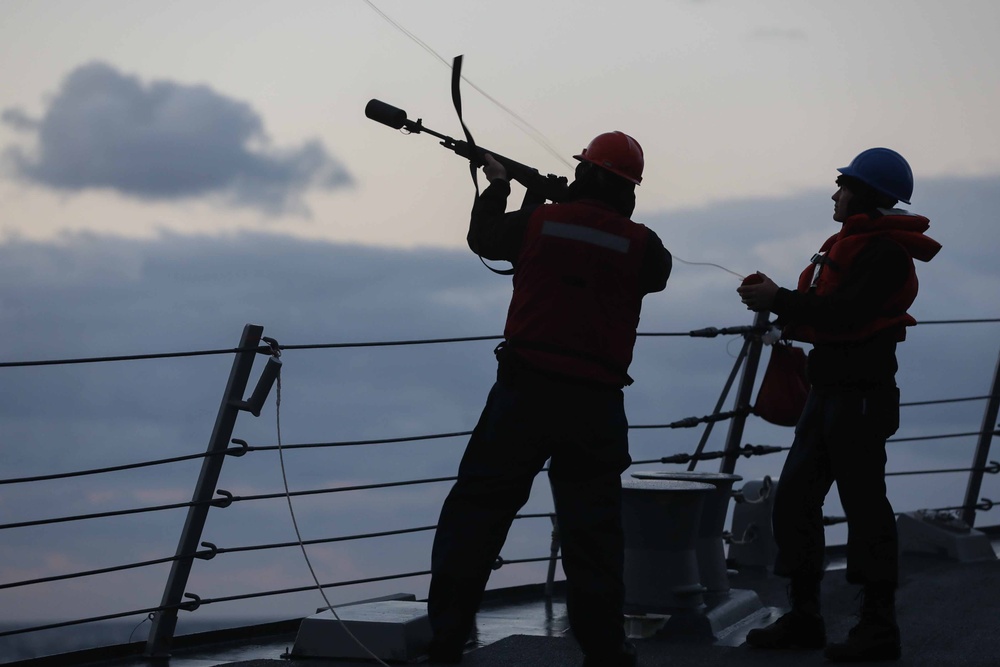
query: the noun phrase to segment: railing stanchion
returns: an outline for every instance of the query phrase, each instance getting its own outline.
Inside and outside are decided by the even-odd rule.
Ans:
[[[998,411],[1000,411],[1000,353],[998,358],[989,399],[986,406],[977,446],[973,461],[966,492],[962,518],[969,526],[973,526],[976,518],[976,506],[979,502],[979,498],[985,466],[987,466],[991,443],[994,432],[997,428]]]
[[[758,331],[744,334],[750,342],[743,370],[737,392],[735,407],[737,413],[731,421],[724,448],[725,454],[721,461],[719,471],[728,474],[732,474],[735,468],[736,460],[739,454],[748,410],[751,406],[752,394],[755,382],[763,345],[760,332],[768,326],[770,314],[768,310],[756,313],[753,325]]]
[[[746,358],[752,338],[746,337],[743,344],[712,413],[713,416],[720,414],[723,406],[738,372],[743,362]],[[688,466],[688,471],[694,471],[707,443],[713,429],[715,422],[710,421],[706,425],[698,444],[692,456]]]
[[[198,503],[189,508],[176,553],[179,558],[173,562],[164,590],[161,607],[170,607],[156,613],[150,630],[145,653],[152,658],[167,658],[177,621],[177,610],[182,602],[193,560],[192,554],[197,551],[212,499],[213,499],[225,456],[221,452],[227,451],[246,388],[263,331],[263,326],[247,324],[244,329],[213,431],[207,450],[210,455],[205,457],[191,502]]]

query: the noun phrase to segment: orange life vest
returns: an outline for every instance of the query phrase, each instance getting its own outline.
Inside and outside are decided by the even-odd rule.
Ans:
[[[850,274],[858,254],[874,239],[887,239],[901,246],[910,257],[908,273],[902,285],[882,304],[876,317],[860,326],[849,330],[832,332],[807,325],[792,325],[786,328],[784,337],[807,342],[863,341],[883,330],[894,328],[898,330],[897,341],[905,340],[905,327],[916,324],[916,320],[906,312],[918,293],[918,281],[912,259],[928,262],[941,249],[940,243],[923,234],[929,227],[929,220],[925,217],[895,209],[874,214],[860,214],[849,217],[843,224],[841,231],[828,239],[800,275],[797,290],[804,293],[814,289],[817,295],[828,295],[836,292]]]
[[[639,277],[649,232],[645,226],[633,222],[600,202],[586,200],[575,202],[543,205],[534,211],[529,221],[513,277],[514,289],[506,322],[505,337],[517,355],[539,369],[571,377],[621,387],[632,382],[627,373],[632,357],[642,300]]]

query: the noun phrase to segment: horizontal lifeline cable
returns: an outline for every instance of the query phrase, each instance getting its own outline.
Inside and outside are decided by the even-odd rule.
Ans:
[[[230,354],[253,351],[271,354],[271,349],[268,345],[250,348],[235,348],[181,352],[94,357],[47,360],[42,360],[7,362],[0,362],[0,368],[82,364],[89,363],[98,363],[122,361],[145,360]]]
[[[885,473],[886,476],[899,476],[929,474],[949,473],[966,472],[982,472],[990,474],[996,474],[1000,473],[1000,463],[992,460],[988,466],[962,468],[932,469],[912,471],[898,471]]]
[[[654,459],[632,461],[632,465],[659,463],[670,464],[685,464],[690,462],[723,458],[737,458],[741,456],[748,457],[776,453],[790,449],[790,447],[759,445],[752,445],[746,444],[742,448],[731,453],[722,450],[698,453],[694,454],[682,453]]]
[[[469,342],[504,339],[503,335],[492,335],[490,336],[456,337],[452,338],[383,341],[281,345],[277,346],[281,350],[303,350],[328,349],[378,347],[424,345],[461,342]],[[733,335],[758,331],[763,329],[747,325],[721,328],[711,327],[681,332],[639,332],[636,336],[645,337],[705,337],[710,338],[722,335]]]
[[[218,507],[227,507],[234,499],[230,493],[219,488],[217,492],[224,497],[205,501],[194,501],[164,505],[135,508],[124,510],[118,510],[96,513],[51,518],[4,524],[0,524],[0,530],[78,521],[93,519],[178,509],[204,505],[210,505]]]
[[[211,559],[218,550],[208,549],[188,554],[167,557],[121,565],[70,573],[8,583],[0,584],[0,590],[64,580],[73,579],[150,566],[191,558]],[[203,547],[210,543],[202,542]]]
[[[958,511],[968,509],[975,509],[981,511],[991,511],[995,505],[993,501],[983,497],[979,503],[969,506],[956,506],[940,508],[915,510],[913,512],[943,512]],[[847,518],[840,516],[823,516],[823,525],[833,525],[847,522]],[[895,512],[894,514],[898,517],[911,512]]]
[[[299,350],[374,347],[420,345],[491,340],[502,340],[503,336],[496,335],[492,336],[457,337],[453,338],[388,341],[287,345],[278,345],[280,350]],[[757,327],[750,325],[742,325],[722,328],[711,327],[679,332],[637,332],[638,337],[697,337],[712,338],[722,335],[733,335],[762,332],[768,327]],[[946,324],[1000,322],[1000,318],[992,319],[945,320],[920,322],[917,324]]]
[[[1000,322],[1000,318],[983,318],[979,319],[967,319],[945,320],[934,320],[918,321],[916,325],[947,324],[957,324],[980,323],[995,323]]]
[[[53,480],[155,466],[221,455],[241,456],[248,451],[277,451],[277,445],[251,446],[241,439],[233,439],[232,443],[241,446],[218,452],[208,452],[93,469],[18,478],[0,479],[0,485]],[[392,438],[283,445],[284,449],[318,448],[385,444],[468,436],[472,434],[470,430],[453,432]],[[629,425],[630,429],[687,428],[701,424],[725,420],[746,411],[731,411],[702,417],[690,417],[666,424],[642,425]],[[989,399],[989,396],[958,398],[899,403],[901,407],[948,403]],[[979,435],[983,433],[972,432],[955,434],[891,439],[887,442],[899,442],[909,440],[922,440]],[[1000,432],[994,431],[993,435],[1000,435]]]
[[[982,400],[987,400],[991,398],[990,394],[983,396],[979,396],[947,399],[929,400],[921,401],[901,402],[899,407],[904,407],[926,405],[940,404],[962,402]]]
[[[683,453],[656,459],[638,460],[632,462],[631,466],[657,463],[670,464],[685,464],[691,461],[699,461],[730,457],[735,458],[741,456],[749,457],[789,451],[790,447],[755,445],[745,445],[742,449],[730,454],[724,451],[705,452],[698,454],[691,454]],[[990,474],[1000,474],[1000,462],[991,461],[989,466],[962,468],[930,469],[907,471],[886,472],[885,476],[899,476],[948,473],[969,472],[979,471]]]
[[[274,351],[268,345],[251,348],[235,348],[179,352],[62,359],[7,362],[0,362],[0,368],[94,363],[186,357],[229,354],[251,351],[270,354]],[[392,341],[290,345],[279,345],[278,350],[300,350],[418,345],[491,340],[502,340],[502,335]],[[706,337],[711,338],[721,335],[735,335],[762,331],[762,327],[744,326],[718,328],[711,327],[683,332],[638,332],[637,337]],[[916,324],[946,324],[991,323],[1000,322],[1000,318],[994,319],[971,319],[924,321]]]
[[[667,428],[671,429],[684,428],[691,428],[704,423],[713,423],[730,419],[738,415],[747,414],[751,411],[745,408],[726,412],[722,412],[700,417],[689,417],[666,424],[634,425],[629,425],[629,429],[656,429]]]
[[[283,445],[282,449],[292,449],[358,446],[458,437],[471,435],[471,430],[454,432],[394,438],[330,442],[326,443],[307,443]],[[746,408],[698,417],[689,417],[665,424],[629,424],[629,430],[653,429],[667,429],[690,428],[703,423],[712,423],[730,419],[737,415],[749,413]],[[886,442],[901,442],[915,440],[925,440],[982,435],[982,431],[906,438],[892,438]],[[247,451],[273,451],[278,449],[277,445],[269,445],[257,446],[247,445]],[[980,399],[979,398],[945,399],[949,402]],[[245,445],[244,441],[234,438],[233,443]],[[926,402],[919,402],[905,405],[920,405]],[[993,431],[993,435],[1000,435],[1000,431]]]
[[[990,431],[969,432],[961,433],[941,434],[935,435],[921,436],[894,438],[886,439],[887,443],[922,441],[943,439],[987,435],[1000,435],[1000,430],[994,430]]]
[[[284,498],[326,494],[342,492],[379,489],[428,484],[452,481],[458,480],[456,476],[415,479],[339,487],[333,487],[296,491],[285,493],[284,491],[272,493],[243,496],[234,496],[227,493],[226,501],[234,503]]]
[[[316,590],[316,584],[307,586],[258,592],[210,599],[199,599],[199,603],[203,605],[288,594]],[[430,570],[419,571],[380,576],[325,584],[320,585],[325,589],[407,578],[430,575]],[[548,562],[552,559],[550,555],[545,557],[505,560],[501,559],[502,564],[520,564],[538,562]]]
[[[135,569],[180,560],[194,558],[209,560],[220,554],[250,552],[299,546],[299,542],[289,542],[242,546],[226,548],[217,546],[210,542],[201,542],[202,546],[208,548],[191,553],[90,570],[51,576],[15,582],[0,584],[0,590],[56,581],[80,578],[130,569]],[[360,540],[381,537],[392,536],[434,530],[437,524],[417,527],[335,537],[306,540],[305,544],[309,545]],[[553,513],[526,513],[515,515],[514,520],[536,518],[551,518]]]
[[[220,455],[240,456],[249,451],[277,451],[277,445],[259,446],[250,446],[242,439],[233,439],[232,443],[241,446],[218,452],[208,452],[93,469],[18,478],[0,479],[0,485],[53,480],[162,465]],[[471,435],[472,431],[456,431],[456,432],[378,439],[284,445],[284,449],[335,447],[386,444],[467,436]],[[629,429],[682,428],[692,427],[699,424],[724,420],[739,414],[738,410],[699,418],[689,417],[665,425],[630,425]],[[975,396],[958,398],[908,402],[899,403],[901,407],[983,400],[987,400],[991,396]]]
[[[101,468],[18,478],[0,479],[0,485],[30,482],[45,481],[112,472],[146,467],[150,467],[214,456],[224,455],[241,456],[249,449],[244,442],[242,447],[236,448],[228,448],[222,451],[212,452],[205,452],[162,459],[151,460],[129,464],[125,464]]]
[[[435,530],[437,525],[430,525],[410,528],[326,538],[320,538],[309,540],[304,540],[302,544],[311,545],[349,541],[354,541],[372,538],[405,534]],[[215,553],[223,554],[228,553],[236,553],[295,547],[301,544],[297,541],[290,542],[276,543],[225,548],[216,548]],[[552,513],[528,513],[515,515],[514,519],[519,520],[537,518],[546,518],[550,519],[555,515]]]
[[[5,631],[0,631],[0,637],[22,634],[95,622],[141,615],[145,616],[149,614],[174,609],[192,610],[198,607],[198,602],[181,602],[181,603],[123,612],[54,623]],[[193,597],[188,593],[186,597]]]
[[[141,615],[175,609],[193,611],[203,605],[311,591],[315,590],[316,586],[312,585],[267,591],[209,599],[202,599],[194,594],[186,593],[185,597],[191,598],[192,602],[187,602],[93,617],[18,629],[7,631],[0,631],[0,637],[8,636],[120,618]],[[323,584],[324,589],[429,575],[431,571],[427,570]],[[541,558],[501,560],[501,565],[537,562],[549,562],[552,556],[546,556]]]
[[[235,348],[167,353],[163,353],[43,360],[0,362],[0,368],[80,364],[187,357],[228,354],[252,351],[270,354],[274,351],[269,345],[250,348]],[[503,335],[460,337],[433,339],[315,344],[289,345],[279,345],[278,350],[302,350],[377,347],[421,345],[494,340],[503,340]],[[704,329],[687,332],[665,333],[639,333],[638,336],[676,336],[713,337],[730,333],[742,333],[746,330],[755,330],[754,327],[731,327],[719,329],[709,327]]]
[[[288,444],[280,447],[285,450],[294,449],[322,448],[387,444],[467,436],[471,435],[473,431],[458,431],[452,432],[391,438],[311,443]],[[689,417],[666,424],[658,424],[644,425],[630,424],[628,429],[647,429],[688,428],[700,424],[721,421],[746,412],[746,410],[737,410],[700,417]],[[247,451],[278,451],[278,445],[262,445],[258,446],[246,445],[245,441],[233,438],[232,442],[246,447]]]
[[[472,431],[459,431],[446,433],[365,440],[340,441],[321,443],[305,443],[285,445],[280,446],[282,450],[297,449],[356,446],[397,443],[447,438],[471,435]],[[279,449],[278,445],[247,446],[247,451],[275,451]],[[246,445],[245,441],[233,438],[232,443]]]

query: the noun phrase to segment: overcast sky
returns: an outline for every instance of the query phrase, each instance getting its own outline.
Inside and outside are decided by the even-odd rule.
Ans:
[[[6,75],[0,94],[0,321],[5,335],[3,361],[234,347],[248,321],[285,344],[496,335],[501,331],[511,287],[463,247],[472,192],[467,166],[428,136],[404,136],[364,118],[363,107],[374,96],[401,107],[436,131],[462,136],[450,99],[449,68],[362,2],[222,3],[48,2],[6,2],[0,44]],[[647,166],[635,218],[655,229],[678,259],[718,263],[742,275],[760,269],[787,286],[830,233],[834,171],[867,146],[887,145],[909,157],[916,179],[912,210],[928,215],[943,252],[920,271],[917,320],[1000,316],[996,203],[1000,188],[998,48],[992,34],[1000,15],[993,2],[706,2],[374,3],[448,60],[462,53],[467,77],[539,130],[565,161],[599,132],[618,128],[635,136],[645,148]],[[4,477],[34,475],[203,451],[232,361],[230,357],[1,370],[0,423]],[[281,422],[285,443],[389,437],[472,429],[493,375],[493,341],[440,346],[285,353]],[[0,583],[170,555],[184,515],[176,513],[5,532],[0,544]],[[654,424],[710,413],[741,342],[737,339],[642,338],[627,399],[632,424]],[[189,500],[198,464],[50,484],[0,487],[0,523]],[[986,394],[998,356],[998,325],[917,326],[899,352],[904,401]],[[292,487],[309,488],[453,474],[464,442],[460,439],[288,455]],[[0,621],[112,612],[157,605],[166,569],[0,593]],[[307,538],[434,523],[447,484],[299,500]],[[716,268],[677,263],[666,292],[646,299],[640,331],[670,332],[751,322],[734,291],[738,278]],[[309,583],[299,552],[284,550],[198,561],[189,590],[206,597]],[[315,548],[322,579],[329,581],[428,567],[429,534],[381,544]],[[479,143],[548,172],[568,174],[572,168],[530,138],[509,115],[465,84],[465,117]],[[246,503],[213,513],[204,538],[225,547],[293,539],[284,504]],[[983,404],[905,410],[900,436],[979,430]],[[261,453],[227,461],[220,487],[242,496],[281,489],[276,456]],[[962,502],[964,476],[892,479],[898,511]],[[892,446],[889,465],[896,470],[968,464],[975,439]],[[633,457],[643,459],[694,450],[700,430],[634,432]],[[240,613],[292,618],[321,604],[314,592],[242,607]],[[547,554],[547,526],[538,522],[514,531],[505,558]],[[276,442],[274,396],[260,419],[241,415],[236,434],[257,445]],[[788,445],[791,431],[750,421],[745,442]],[[338,591],[341,600],[407,589],[423,596],[425,582],[403,580],[368,591]],[[748,477],[778,473],[781,456],[738,463]],[[547,510],[546,485],[540,479],[530,508]],[[524,570],[499,571],[498,582],[521,580]],[[709,448],[720,448],[726,427],[720,424]],[[199,613],[234,615],[219,604]],[[991,478],[982,495],[1000,490]]]

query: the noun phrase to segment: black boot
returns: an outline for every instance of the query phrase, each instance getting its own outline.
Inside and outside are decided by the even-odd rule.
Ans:
[[[901,654],[900,634],[895,613],[895,585],[887,584],[873,584],[864,586],[860,621],[849,633],[845,641],[838,643],[830,643],[825,652],[825,658],[835,662],[889,661],[900,659]]]
[[[634,645],[626,641],[619,650],[609,654],[586,654],[582,667],[635,667],[638,663],[637,653]]]
[[[439,642],[432,641],[428,649],[428,662],[431,664],[460,664],[463,656],[462,646],[458,646],[450,645]]]
[[[816,578],[792,579],[790,591],[792,609],[768,626],[750,631],[746,638],[746,642],[750,647],[768,649],[819,649],[824,647],[826,643],[825,625],[820,612],[820,580]]]

